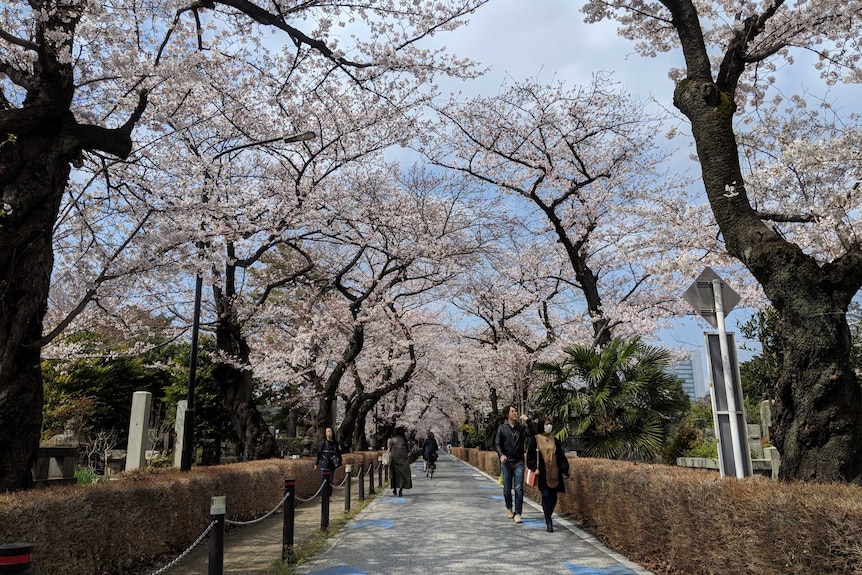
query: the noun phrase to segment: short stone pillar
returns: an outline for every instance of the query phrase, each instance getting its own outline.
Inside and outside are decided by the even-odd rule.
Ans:
[[[777,448],[771,446],[764,448],[764,455],[765,459],[769,460],[771,465],[771,477],[777,480],[779,476],[780,459],[780,455]]]
[[[110,479],[121,474],[125,468],[126,454],[126,450],[107,450],[104,455],[105,467],[105,476]]]
[[[770,432],[772,417],[772,409],[774,404],[774,400],[765,400],[760,402],[761,428],[761,437],[764,442],[770,442]]]
[[[149,426],[151,411],[152,393],[143,391],[138,391],[133,394],[126,462],[125,470],[137,469],[146,466],[146,453],[149,448]]]
[[[174,455],[173,467],[177,468],[181,468],[181,464],[183,448],[185,444],[184,428],[187,409],[188,404],[187,400],[181,400],[177,402],[177,407],[175,423],[175,432]]]

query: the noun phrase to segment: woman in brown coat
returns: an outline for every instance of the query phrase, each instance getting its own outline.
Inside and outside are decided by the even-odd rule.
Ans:
[[[542,498],[542,505],[548,533],[553,532],[552,514],[556,505],[559,493],[565,492],[563,477],[569,477],[569,464],[559,440],[552,434],[553,426],[550,419],[544,418],[542,422],[542,432],[530,438],[527,445],[526,464],[529,469],[537,472],[538,478],[538,485]]]

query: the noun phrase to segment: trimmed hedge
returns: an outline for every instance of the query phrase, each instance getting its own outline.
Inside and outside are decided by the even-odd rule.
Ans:
[[[229,520],[246,521],[260,517],[272,510],[284,496],[283,485],[285,478],[295,478],[297,496],[308,497],[316,493],[320,485],[320,473],[314,470],[314,459],[273,459],[209,467],[195,467],[188,473],[173,469],[145,469],[126,472],[117,481],[79,486],[64,486],[0,495],[0,543],[25,542],[34,544],[32,575],[112,575],[141,571],[166,559],[170,560],[186,549],[210,524],[209,510],[212,496],[226,496],[226,515]],[[372,457],[376,463],[379,452],[345,454],[342,463],[355,465]],[[340,483],[344,477],[344,464],[336,471],[335,482]]]
[[[814,573],[862,575],[862,486],[797,482],[783,483],[759,477],[745,479],[721,478],[717,473],[670,466],[585,458],[569,458],[571,472],[557,510],[578,522],[616,551],[658,573],[678,575],[808,575]],[[482,456],[489,453],[496,461],[496,453],[456,447],[452,454],[493,476],[499,475],[499,463]],[[525,492],[535,499],[541,499],[538,491],[525,485]]]

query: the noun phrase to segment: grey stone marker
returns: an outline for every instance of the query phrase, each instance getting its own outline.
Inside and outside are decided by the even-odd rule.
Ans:
[[[181,468],[182,454],[185,440],[184,433],[184,429],[187,407],[188,403],[187,400],[180,400],[177,404],[177,408],[175,426],[175,431],[174,458],[173,467],[177,468]]]
[[[150,392],[138,391],[133,394],[130,422],[129,435],[125,470],[141,468],[146,466],[146,451],[150,448],[148,431],[151,411],[152,396]]]

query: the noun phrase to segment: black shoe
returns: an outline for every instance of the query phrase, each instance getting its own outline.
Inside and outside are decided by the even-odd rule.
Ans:
[[[393,488],[393,495],[397,495],[397,488]]]
[[[401,489],[399,489],[398,494],[398,496],[402,496],[403,494],[403,490]]]
[[[549,533],[553,533],[554,531],[553,525],[552,524],[548,524],[547,527],[547,532]]]

